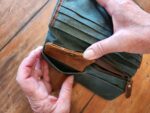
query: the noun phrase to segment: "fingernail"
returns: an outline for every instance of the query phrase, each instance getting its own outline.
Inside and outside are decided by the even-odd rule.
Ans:
[[[83,57],[86,59],[90,60],[94,59],[95,54],[93,50],[92,49],[88,49],[83,53]]]
[[[38,46],[34,51],[36,52],[34,53],[38,55],[35,55],[40,58],[41,56],[41,51],[42,53],[43,46]]]
[[[69,76],[69,80],[70,84],[73,84],[74,78],[73,74],[72,76]]]
[[[38,46],[36,49],[36,51],[44,49],[43,48],[43,46]]]

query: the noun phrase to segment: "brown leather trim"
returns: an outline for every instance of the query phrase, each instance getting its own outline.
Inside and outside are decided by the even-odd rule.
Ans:
[[[55,44],[49,43],[49,42],[45,44],[44,53],[48,56],[68,66],[76,70],[81,72],[84,71],[85,68],[91,64],[95,62],[95,60],[88,60],[84,59],[82,53],[81,53],[71,50],[61,47]]]
[[[126,95],[125,93],[126,98],[129,98],[131,96],[132,92],[132,90],[133,80],[129,80],[127,83],[125,91],[126,91]]]
[[[50,23],[50,26],[53,26],[55,21],[57,17],[61,6],[63,2],[63,0],[59,0],[58,2],[59,2],[56,6],[56,8],[54,12],[54,14]]]
[[[127,74],[123,74],[123,73],[117,70],[109,64],[108,64],[102,60],[98,60],[100,59],[96,60],[95,64],[96,64],[102,68],[110,72],[115,73],[113,74],[117,76],[115,77],[121,77],[119,78],[127,79],[128,77],[128,75]]]

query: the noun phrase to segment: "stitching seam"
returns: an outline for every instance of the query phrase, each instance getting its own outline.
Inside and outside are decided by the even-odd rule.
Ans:
[[[55,21],[57,17],[61,6],[63,2],[63,0],[60,0],[57,6],[55,7],[57,7],[55,11],[51,21],[50,24],[51,28],[53,26]]]

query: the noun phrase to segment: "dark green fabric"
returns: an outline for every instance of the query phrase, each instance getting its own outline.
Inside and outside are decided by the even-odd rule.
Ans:
[[[60,9],[53,25],[49,27],[49,30],[46,38],[46,42],[51,42],[63,47],[73,50],[81,52],[85,52],[83,51],[92,44],[100,40],[102,40],[112,35],[113,31],[112,21],[111,18],[105,10],[105,9],[96,3],[96,1],[92,0],[63,0],[63,4],[62,2]],[[103,57],[99,59],[93,64],[86,68],[82,73],[72,69],[64,64],[61,63],[56,60],[58,59],[53,59],[49,57],[44,53],[43,52],[43,57],[52,65],[59,71],[67,75],[72,74],[75,76],[75,80],[83,85],[95,93],[101,96],[106,99],[113,99],[121,94],[125,91],[125,87],[128,79],[130,79],[135,73],[141,62],[141,56],[136,54],[122,53],[114,53],[106,55]],[[112,72],[100,65],[99,61],[103,61],[106,64],[112,67],[115,71],[116,72]],[[55,14],[57,12],[54,12],[54,16]],[[59,0],[58,3],[59,5]]]

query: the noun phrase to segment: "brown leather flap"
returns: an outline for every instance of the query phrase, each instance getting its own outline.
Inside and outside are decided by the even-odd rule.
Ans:
[[[44,53],[50,57],[51,57],[56,60],[76,70],[82,72],[86,67],[95,62],[95,60],[88,60],[84,59],[82,53],[67,49],[59,46],[55,44],[51,43],[49,43],[49,42],[45,44]]]

